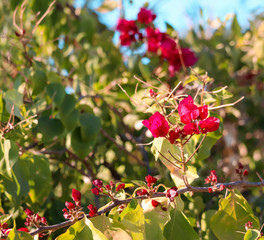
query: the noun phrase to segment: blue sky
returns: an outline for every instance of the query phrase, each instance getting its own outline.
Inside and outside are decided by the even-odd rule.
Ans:
[[[155,25],[165,32],[165,22],[167,22],[182,34],[184,34],[189,28],[196,27],[201,22],[206,22],[208,18],[213,19],[219,18],[224,21],[226,15],[232,13],[237,15],[239,23],[241,24],[243,28],[247,28],[249,25],[248,19],[251,19],[253,11],[260,12],[264,12],[264,0],[184,0],[148,0],[149,6],[158,16],[155,21]],[[133,0],[133,4],[129,4],[129,0],[124,0],[125,17],[128,19],[135,19],[140,7],[142,7],[146,1],[140,0]],[[100,20],[110,28],[114,28],[119,17],[119,10],[118,9],[106,14],[100,14]],[[97,7],[100,5],[101,0],[90,0],[90,6]],[[83,6],[85,0],[75,0],[75,6]],[[201,18],[200,9],[203,11],[203,18]]]

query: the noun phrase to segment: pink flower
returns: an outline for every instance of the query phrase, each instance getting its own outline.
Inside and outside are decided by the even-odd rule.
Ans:
[[[219,128],[220,124],[220,120],[218,118],[214,117],[210,117],[206,119],[199,122],[199,126],[201,129],[201,133],[213,132],[217,130]]]
[[[188,97],[184,99],[179,103],[178,110],[181,120],[182,123],[186,124],[190,123],[194,120],[196,120],[199,116],[200,112],[198,108],[194,103],[193,105],[193,98],[190,96],[188,96]]]
[[[169,131],[169,125],[164,116],[162,115],[158,112],[157,112],[148,119],[150,120],[144,120],[142,123],[149,129],[152,134],[154,138],[163,137],[165,137]]]
[[[139,13],[138,14],[138,22],[142,23],[147,24],[151,23],[156,17],[157,16],[150,11],[150,10],[143,8],[141,8]]]

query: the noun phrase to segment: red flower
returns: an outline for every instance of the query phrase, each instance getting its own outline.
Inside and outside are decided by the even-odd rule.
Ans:
[[[145,179],[147,183],[147,184],[150,188],[151,185],[156,183],[157,181],[157,179],[156,178],[149,175],[145,177]]]
[[[199,126],[201,129],[201,133],[213,132],[217,130],[219,128],[220,124],[220,120],[218,118],[214,117],[210,117],[206,119],[199,122]]]
[[[157,112],[148,119],[150,120],[145,120],[142,122],[151,132],[154,138],[163,137],[165,137],[167,134],[169,130],[169,126],[167,121],[166,121],[165,117],[158,112]]]
[[[162,57],[166,59],[170,59],[171,55],[175,49],[176,48],[176,44],[174,40],[169,37],[167,36],[169,35],[163,35],[163,38],[161,44],[161,53]]]
[[[94,188],[93,188],[90,190],[94,193],[92,194],[99,195],[100,192],[98,188],[96,187]]]
[[[199,119],[202,120],[206,119],[208,115],[208,105],[203,105],[205,106],[198,107],[199,111]]]
[[[136,33],[138,32],[138,29],[136,25],[134,20],[119,19],[118,22],[116,29],[121,32],[125,32]]]
[[[143,8],[141,8],[139,13],[138,14],[138,22],[142,23],[147,24],[151,23],[156,17],[157,16],[150,11],[150,10]]]
[[[148,191],[145,189],[140,189],[142,190],[139,190],[135,193],[139,196],[146,195],[148,195]]]
[[[205,179],[205,182],[206,184],[211,183],[211,185],[212,185],[216,184],[218,180],[217,177],[215,170],[211,170],[213,171],[210,171],[210,175]]]
[[[156,208],[159,204],[160,205],[161,204],[157,201],[153,200],[151,202],[152,206]]]
[[[79,202],[81,199],[81,194],[78,190],[74,189],[72,189],[72,198],[75,202]]]
[[[25,212],[27,216],[32,216],[34,214],[30,209],[26,209]]]
[[[171,200],[169,201],[173,201],[176,196],[178,196],[177,187],[175,187],[177,186],[173,187],[167,190],[166,194],[166,198],[167,197]]]
[[[225,185],[223,184],[221,184],[219,188],[220,192],[221,191],[225,189]]]
[[[142,38],[138,31],[138,29],[135,23],[135,21],[131,20],[130,21],[125,19],[119,19],[116,30],[117,29],[121,33],[120,38],[122,47],[123,46],[129,46],[131,43],[136,41],[136,37],[134,36],[138,35],[139,38]]]
[[[152,89],[150,89],[149,92],[151,97],[156,97],[158,94]]]
[[[41,218],[41,223],[45,225],[47,225],[47,219],[44,217]]]
[[[200,133],[197,122],[192,122],[194,123],[189,123],[184,126],[183,132],[185,135],[198,134]]]
[[[116,193],[117,192],[125,188],[125,184],[123,183],[121,183],[121,185],[120,183],[116,189]]]
[[[90,210],[90,214],[89,212],[90,217],[92,217],[96,215],[97,213],[97,208],[95,207],[91,204],[89,204],[87,208]]]
[[[159,29],[154,29],[150,27],[147,27],[146,30],[147,37],[148,51],[151,52],[157,53],[158,49],[159,49],[161,40],[163,35],[164,34],[160,33]]]
[[[95,185],[96,187],[100,187],[99,188],[103,186],[103,181],[101,180],[95,179],[97,180],[93,180],[92,182],[94,186]]]
[[[23,227],[16,230],[18,231],[29,232],[29,230],[27,228]]]
[[[175,140],[179,139],[181,135],[181,130],[177,128],[178,129],[173,130],[175,131],[171,130],[169,133],[169,140],[171,144],[174,144]]]
[[[65,205],[69,210],[70,210],[75,208],[75,204],[71,202],[67,202],[66,200]]]
[[[247,176],[249,173],[250,172],[246,169],[245,171],[244,169],[243,176]]]

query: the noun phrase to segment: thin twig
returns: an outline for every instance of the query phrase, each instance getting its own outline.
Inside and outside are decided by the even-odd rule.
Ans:
[[[52,11],[52,6],[55,4],[56,0],[55,0],[52,2],[51,3],[46,11],[42,16],[37,22],[34,27],[32,31],[32,36],[36,30],[36,29],[38,26],[47,15],[48,13]]]
[[[217,109],[230,106],[233,106],[244,99],[244,96],[242,97],[236,101],[232,103],[228,104],[226,104],[214,107],[208,107],[208,111],[209,110]]]

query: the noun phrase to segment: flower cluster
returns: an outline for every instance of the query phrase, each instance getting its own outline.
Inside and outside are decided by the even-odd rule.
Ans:
[[[108,197],[112,197],[113,195],[113,191],[115,188],[115,193],[119,193],[118,192],[125,188],[125,184],[123,183],[119,183],[117,187],[116,186],[112,181],[104,186],[102,180],[99,180],[97,179],[93,181],[93,185],[96,186],[90,190],[96,195],[99,195],[100,193],[110,196]]]
[[[26,208],[25,213],[27,216],[25,224],[27,226],[32,226],[32,225],[37,227],[44,226],[42,225],[46,226],[47,225],[47,221],[45,217],[41,217],[38,213],[34,214],[35,213],[30,210],[31,209],[27,209]]]
[[[72,221],[76,220],[77,219],[81,216],[83,215],[81,204],[81,194],[78,190],[74,189],[72,189],[72,198],[74,202],[75,203],[66,201],[65,204],[66,208],[63,209],[63,215],[65,219],[69,219]]]
[[[254,228],[253,227],[253,222],[249,221],[246,223],[245,224],[245,228],[246,230]]]
[[[206,177],[208,178],[205,179],[205,184],[209,184],[210,182],[211,185],[215,185],[218,181],[218,176],[217,178],[216,172],[217,171],[214,170],[210,171],[210,175]]]
[[[162,137],[166,137],[173,145],[177,139],[184,139],[187,135],[202,134],[215,131],[219,128],[220,124],[220,120],[215,117],[208,117],[208,105],[204,105],[199,107],[195,105],[192,97],[189,96],[181,101],[178,106],[178,111],[180,118],[181,124],[184,126],[182,127],[177,126],[177,127],[170,131],[170,127],[168,122],[163,115],[158,112],[154,113],[148,120],[144,120],[142,123],[149,129],[152,134],[154,138]],[[166,135],[169,134],[169,136]]]
[[[184,48],[180,49],[177,45],[174,39],[173,39],[167,34],[159,31],[159,29],[155,29],[154,25],[152,24],[156,17],[149,9],[141,8],[139,14],[138,12],[137,20],[133,20],[119,19],[116,29],[120,32],[120,41],[122,46],[128,46],[132,43],[137,41],[145,41],[147,45],[147,52],[158,55],[163,61],[166,60],[170,64],[168,69],[171,77],[173,77],[176,71],[179,71],[182,65],[189,66],[194,65],[197,61],[197,59],[192,51],[188,48]],[[141,31],[138,29],[141,28]]]

